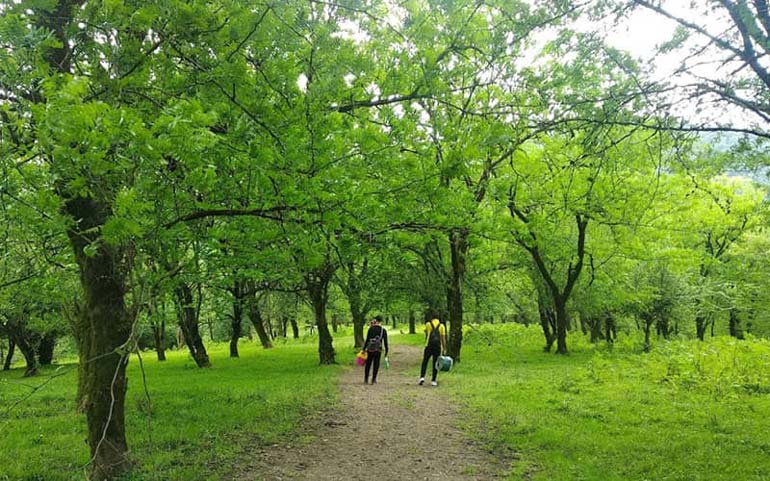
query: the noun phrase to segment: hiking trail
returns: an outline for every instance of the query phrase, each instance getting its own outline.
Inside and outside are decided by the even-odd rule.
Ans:
[[[417,385],[422,348],[405,345],[392,345],[390,356],[391,369],[381,367],[376,385],[363,385],[363,367],[351,366],[342,373],[339,383],[339,402],[321,415],[308,418],[291,444],[262,447],[252,453],[246,464],[239,467],[234,479],[241,481],[367,481],[374,479],[381,481],[486,481],[504,478],[512,459],[503,460],[484,449],[479,443],[471,440],[457,427],[458,411],[442,391],[442,372],[438,376],[439,387],[430,386],[430,368],[425,386]]]

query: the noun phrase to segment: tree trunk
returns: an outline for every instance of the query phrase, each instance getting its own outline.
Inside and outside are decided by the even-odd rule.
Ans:
[[[15,351],[15,342],[10,335],[8,340],[9,344],[8,352],[5,358],[3,369],[5,371],[9,371]]]
[[[566,341],[568,324],[569,324],[569,320],[566,308],[566,300],[561,298],[555,300],[556,320],[556,337],[557,347],[556,354],[568,354],[568,350]]]
[[[66,211],[77,221],[77,231],[71,229],[68,233],[80,271],[80,277],[84,298],[76,327],[80,353],[79,404],[86,414],[88,429],[88,442],[91,453],[91,465],[90,480],[97,481],[116,478],[131,468],[127,456],[128,448],[125,433],[125,397],[127,386],[125,371],[128,359],[127,343],[131,332],[132,319],[126,309],[124,297],[126,273],[123,265],[125,254],[122,249],[102,242],[96,242],[94,228],[103,225],[109,213],[109,207],[91,198],[75,197],[68,200],[65,205]],[[97,245],[95,253],[86,253],[86,247]]]
[[[415,334],[416,332],[415,313],[413,312],[415,311],[410,309],[409,314],[409,334]]]
[[[736,338],[740,340],[744,339],[743,331],[737,309],[734,308],[730,310],[729,323],[729,331],[731,336]]]
[[[268,349],[273,347],[271,340],[265,328],[265,323],[260,310],[258,297],[256,292],[251,296],[249,297],[247,305],[249,318],[257,333],[263,348]]]
[[[35,352],[31,345],[27,341],[26,339],[21,339],[17,338],[16,343],[22,353],[26,363],[26,368],[23,377],[31,377],[37,375],[38,371],[37,367],[38,365],[36,358]]]
[[[610,312],[607,312],[604,317],[605,334],[605,338],[608,344],[614,344],[614,341],[617,337],[617,325],[613,316]]]
[[[286,338],[288,334],[288,328],[289,320],[287,317],[283,316],[282,318],[281,316],[281,327],[282,337]]]
[[[670,329],[668,317],[664,314],[657,319],[656,324],[656,333],[665,339],[669,339],[671,329]]]
[[[577,261],[574,265],[571,261],[567,270],[567,278],[564,288],[560,290],[549,270],[537,244],[533,245],[526,243],[523,239],[517,238],[517,242],[530,253],[550,295],[556,311],[556,328],[557,354],[568,354],[566,341],[567,331],[569,324],[569,316],[566,309],[566,304],[579,277],[583,267],[585,252],[585,246],[587,227],[589,219],[582,214],[576,212],[575,217],[578,232],[577,247],[576,251]],[[527,223],[529,219],[511,203],[509,207],[513,216]]]
[[[165,330],[165,308],[164,303],[161,303],[161,310],[158,309],[157,297],[157,293],[154,294],[150,306],[150,324],[153,334],[156,352],[158,361],[166,361],[165,351],[166,347]]]
[[[153,324],[152,327],[155,343],[155,348],[157,355],[158,361],[166,361],[165,350],[165,321],[161,319],[161,325]]]
[[[231,291],[233,298],[233,311],[231,319],[230,355],[231,358],[239,358],[238,346],[238,342],[242,334],[243,302],[244,292],[245,286],[243,281],[237,278]]]
[[[199,332],[198,318],[195,306],[193,300],[192,290],[188,284],[180,282],[174,290],[176,298],[178,324],[184,336],[184,340],[187,345],[191,355],[198,367],[210,367],[211,364]]]
[[[450,327],[449,331],[448,350],[448,355],[453,358],[455,362],[460,362],[461,357],[463,319],[463,299],[462,292],[465,270],[465,262],[469,247],[467,240],[468,236],[468,231],[464,229],[456,229],[450,232],[449,236],[452,270],[447,296],[448,300],[449,321]]]
[[[319,339],[319,360],[320,364],[336,364],[335,353],[332,341],[332,337],[328,327],[326,316],[326,310],[328,299],[328,284],[334,272],[334,267],[328,263],[322,267],[308,274],[305,279],[308,292],[314,312],[315,322],[318,329]]]
[[[589,328],[590,332],[590,343],[596,343],[605,339],[603,332],[603,323],[601,318],[597,317],[591,317],[585,321],[585,325]],[[581,325],[584,324],[583,320],[583,316],[581,316]]]
[[[56,342],[56,336],[52,333],[45,333],[40,340],[37,351],[37,356],[40,366],[48,366],[52,364]]]
[[[180,326],[178,325],[177,325],[176,329],[176,333],[177,349],[181,349],[187,345],[184,337],[184,333]]]
[[[214,342],[213,322],[210,318],[206,321],[210,336],[210,341],[213,342]]]
[[[364,342],[364,328],[366,321],[365,317],[366,313],[363,312],[361,307],[360,296],[357,292],[350,292],[348,297],[353,324],[354,338],[354,344],[357,349],[363,348]]]
[[[6,326],[10,336],[25,358],[26,366],[24,377],[30,377],[35,375],[38,373],[37,366],[36,354],[31,342],[29,334],[24,326],[24,321],[16,319],[8,322],[7,326]]]
[[[643,319],[644,341],[644,345],[643,350],[645,353],[649,353],[651,348],[650,336],[651,332],[651,328],[654,321],[650,316],[645,316]]]
[[[353,316],[354,342],[355,347],[359,349],[363,348],[364,342],[364,326],[366,322],[364,315],[360,311],[352,312],[354,310],[351,306],[351,312]]]
[[[293,336],[294,340],[299,338],[299,328],[298,323],[296,318],[292,317],[290,321],[292,328]]]
[[[538,296],[538,307],[541,325],[545,339],[544,352],[550,352],[556,339],[556,317],[554,311],[548,306],[546,304],[540,296]]]
[[[349,262],[348,267],[348,281],[344,290],[347,297],[353,324],[354,338],[354,344],[357,349],[363,348],[364,340],[364,328],[366,321],[366,316],[369,312],[365,312],[365,307],[362,302],[361,297],[361,285],[359,277],[355,269],[355,264]]]
[[[269,316],[267,317],[263,317],[263,325],[265,326],[265,330],[268,335],[268,339],[270,340],[274,339],[279,336],[274,327],[270,317]]]
[[[336,313],[332,315],[332,329],[335,334],[337,333],[338,327],[338,316]]]
[[[698,315],[695,320],[696,324],[696,334],[698,339],[702,341],[704,340],[705,335],[708,325],[706,317],[702,315]]]
[[[590,319],[582,312],[580,312],[580,326],[582,334],[585,335],[592,331],[592,327],[593,327],[592,323],[596,319]],[[591,338],[591,342],[594,343],[593,336],[593,332]]]

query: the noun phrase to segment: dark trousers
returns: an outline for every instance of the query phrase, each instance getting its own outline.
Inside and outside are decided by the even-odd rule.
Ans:
[[[426,373],[428,360],[432,357],[433,358],[432,365],[433,366],[432,373],[432,381],[436,381],[438,370],[436,366],[438,358],[440,355],[440,348],[438,349],[429,347],[425,347],[423,359],[421,369],[420,377],[424,378]]]
[[[380,364],[381,352],[378,351],[374,352],[368,352],[368,356],[365,365],[364,373],[365,375],[364,379],[366,383],[369,379],[370,369],[373,365],[372,378],[372,383],[376,382]]]

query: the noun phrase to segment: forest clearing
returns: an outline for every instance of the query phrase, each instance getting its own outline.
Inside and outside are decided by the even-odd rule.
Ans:
[[[323,479],[524,480],[768,480],[770,338],[770,3],[762,0],[14,0],[0,5],[0,481],[127,481]]]

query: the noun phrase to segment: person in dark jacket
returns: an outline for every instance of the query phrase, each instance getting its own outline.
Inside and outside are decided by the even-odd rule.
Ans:
[[[372,384],[376,384],[380,363],[381,355],[384,349],[385,357],[388,355],[388,340],[387,331],[382,325],[382,317],[379,315],[371,320],[364,344],[364,349],[368,354],[365,365],[364,374],[364,384],[368,384],[370,370],[372,374]]]

